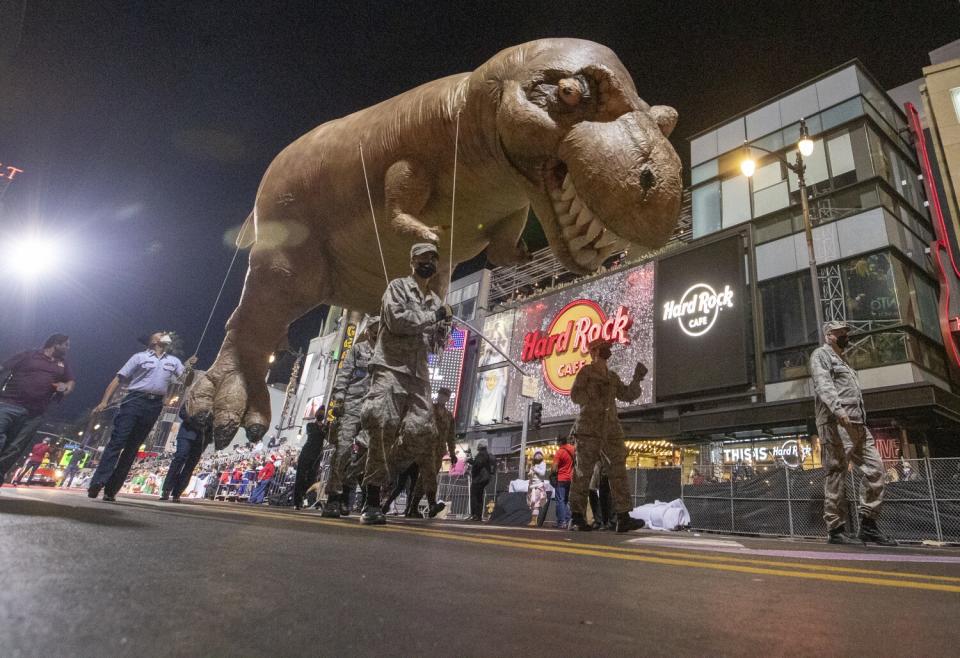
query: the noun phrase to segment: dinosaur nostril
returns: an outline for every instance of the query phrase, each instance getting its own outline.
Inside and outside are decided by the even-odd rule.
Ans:
[[[654,173],[645,167],[642,171],[640,175],[640,183],[642,187],[646,190],[648,190],[654,186],[656,182],[656,177]]]

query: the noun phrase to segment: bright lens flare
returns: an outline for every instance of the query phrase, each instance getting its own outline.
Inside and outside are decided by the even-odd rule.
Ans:
[[[805,136],[797,143],[798,149],[803,157],[807,157],[811,156],[814,151],[814,142],[808,137]]]
[[[756,170],[756,161],[751,158],[746,158],[741,161],[740,165],[741,171],[744,176],[749,178],[753,176]]]
[[[36,236],[29,236],[11,240],[5,244],[4,268],[11,274],[27,280],[35,279],[41,275],[55,268],[60,252],[58,245],[52,240]]]

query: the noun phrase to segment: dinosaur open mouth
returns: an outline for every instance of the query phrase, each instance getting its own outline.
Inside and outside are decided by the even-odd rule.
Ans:
[[[583,198],[578,195],[574,183],[565,163],[559,160],[553,160],[546,165],[544,179],[551,201],[561,238],[568,250],[573,261],[579,266],[591,271],[596,270],[609,256],[627,249],[629,242],[614,233],[590,209]]]

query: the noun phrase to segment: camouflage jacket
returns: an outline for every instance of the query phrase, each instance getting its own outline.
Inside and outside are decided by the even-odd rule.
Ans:
[[[373,352],[373,346],[365,340],[356,343],[349,349],[343,358],[333,384],[332,397],[335,400],[357,401],[362,399],[368,391],[370,382],[369,365]]]
[[[622,436],[623,432],[619,422],[616,404],[616,400],[630,402],[641,396],[641,380],[634,380],[628,385],[624,384],[616,372],[609,370],[605,373],[596,364],[592,363],[583,367],[577,375],[572,387],[570,395],[572,401],[581,407],[580,413],[574,427],[574,432],[579,436],[595,436],[599,437]]]
[[[864,423],[866,419],[860,382],[854,369],[828,345],[823,345],[812,352],[809,363],[809,369],[813,384],[815,405],[816,422],[818,426],[836,422],[836,413],[842,409],[852,422]]]
[[[434,419],[437,430],[437,438],[436,449],[441,454],[446,450],[452,459],[455,455],[455,445],[454,418],[451,412],[444,407],[434,404]]]
[[[383,296],[380,315],[381,321],[377,342],[370,365],[374,367],[389,369],[401,374],[429,381],[428,354],[442,344],[449,331],[449,324],[436,322],[436,312],[442,305],[440,298],[432,291],[422,294],[413,276],[391,280]]]

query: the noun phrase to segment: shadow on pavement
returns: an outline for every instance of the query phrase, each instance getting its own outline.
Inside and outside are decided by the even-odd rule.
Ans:
[[[119,510],[66,506],[53,503],[30,500],[16,499],[0,499],[0,515],[6,514],[36,517],[51,517],[98,525],[121,527],[147,527],[145,523],[125,517]]]

